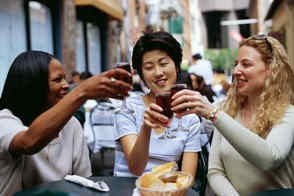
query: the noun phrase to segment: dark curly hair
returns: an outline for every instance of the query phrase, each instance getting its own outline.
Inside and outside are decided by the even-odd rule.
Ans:
[[[149,51],[156,50],[160,50],[166,52],[169,57],[174,61],[175,65],[178,69],[176,69],[180,71],[180,66],[182,59],[182,49],[180,44],[172,35],[167,32],[163,31],[157,31],[159,32],[154,32],[146,33],[139,38],[134,47],[132,57],[132,65],[134,69],[136,69],[141,78],[143,79],[142,70],[142,59],[144,54]]]

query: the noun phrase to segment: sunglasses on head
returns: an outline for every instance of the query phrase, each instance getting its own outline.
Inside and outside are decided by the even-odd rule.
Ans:
[[[264,40],[266,42],[272,52],[272,46],[268,39],[268,36],[264,34],[257,34],[259,35],[254,35],[249,38],[249,39],[258,40]]]

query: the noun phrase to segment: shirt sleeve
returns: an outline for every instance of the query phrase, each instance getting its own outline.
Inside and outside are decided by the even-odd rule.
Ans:
[[[201,151],[201,140],[200,135],[202,127],[200,121],[198,117],[193,114],[188,117],[190,117],[189,122],[189,132],[185,143],[184,152],[197,152]],[[183,119],[184,121],[184,118]]]
[[[137,134],[136,120],[134,114],[129,114],[119,111],[115,114],[114,120],[114,124],[115,130],[114,136],[115,140],[117,140],[122,137],[128,135],[133,134]]]
[[[74,156],[73,165],[73,174],[82,176],[87,177],[91,176],[92,175],[90,159],[89,158],[89,153],[87,145],[84,137],[82,128],[79,122],[74,118],[73,118],[68,122],[72,123],[72,129],[74,129],[74,137],[73,152]]]
[[[286,112],[280,123],[276,124],[271,130],[269,134],[266,139],[260,137],[233,119],[227,114],[223,112],[219,112],[218,118],[215,123],[215,125],[219,131],[239,153],[246,159],[260,169],[266,171],[274,169],[280,166],[289,154],[292,148],[294,141],[294,107],[290,106]]]
[[[209,183],[211,187],[216,194],[220,196],[236,196],[240,195],[238,193],[227,178],[225,174],[223,163],[220,156],[220,149],[221,137],[217,130],[214,133],[211,150],[209,156],[209,164],[208,173],[207,175]]]
[[[17,133],[24,131],[28,129],[28,127],[24,126],[20,119],[15,116],[8,110],[4,109],[5,110],[0,111],[0,125],[1,123],[0,130],[0,157],[7,158],[12,158],[12,156],[9,152],[9,148],[10,144]]]

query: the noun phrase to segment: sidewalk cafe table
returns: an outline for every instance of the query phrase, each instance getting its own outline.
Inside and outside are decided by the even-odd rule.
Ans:
[[[252,194],[251,196],[294,196],[294,189],[276,189],[278,190],[273,190],[258,192]]]
[[[23,191],[18,192],[13,196],[30,196],[35,195],[43,191],[56,191],[73,193],[73,195],[82,196],[96,196],[100,195],[105,196],[132,196],[135,186],[135,182],[137,178],[129,177],[104,176],[102,177],[91,177],[89,178],[95,181],[99,181],[103,180],[109,186],[110,190],[109,192],[100,192],[96,190],[92,189],[64,180],[56,181],[39,185],[32,188],[23,190]],[[186,196],[195,196],[199,195],[191,188],[187,191]]]

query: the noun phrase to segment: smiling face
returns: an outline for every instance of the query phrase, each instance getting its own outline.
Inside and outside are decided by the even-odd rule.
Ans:
[[[49,64],[49,69],[48,67],[49,72],[48,83],[49,84],[48,101],[49,106],[53,106],[54,105],[59,101],[67,94],[69,86],[66,80],[65,79],[65,74],[62,68],[62,67],[61,63],[57,60],[56,59],[52,59]]]
[[[177,74],[177,70],[174,61],[168,56],[166,52],[159,50],[154,50],[146,52],[143,56],[142,61],[142,72],[144,81],[151,91],[154,94],[165,91],[169,91],[170,90],[172,85],[176,84]]]
[[[248,46],[244,45],[239,49],[238,56],[236,62],[236,66],[234,69],[234,81],[236,82],[237,88],[237,94],[241,96],[259,96],[263,90],[265,85],[265,81],[268,75],[269,71],[266,67],[261,55],[255,48]]]

